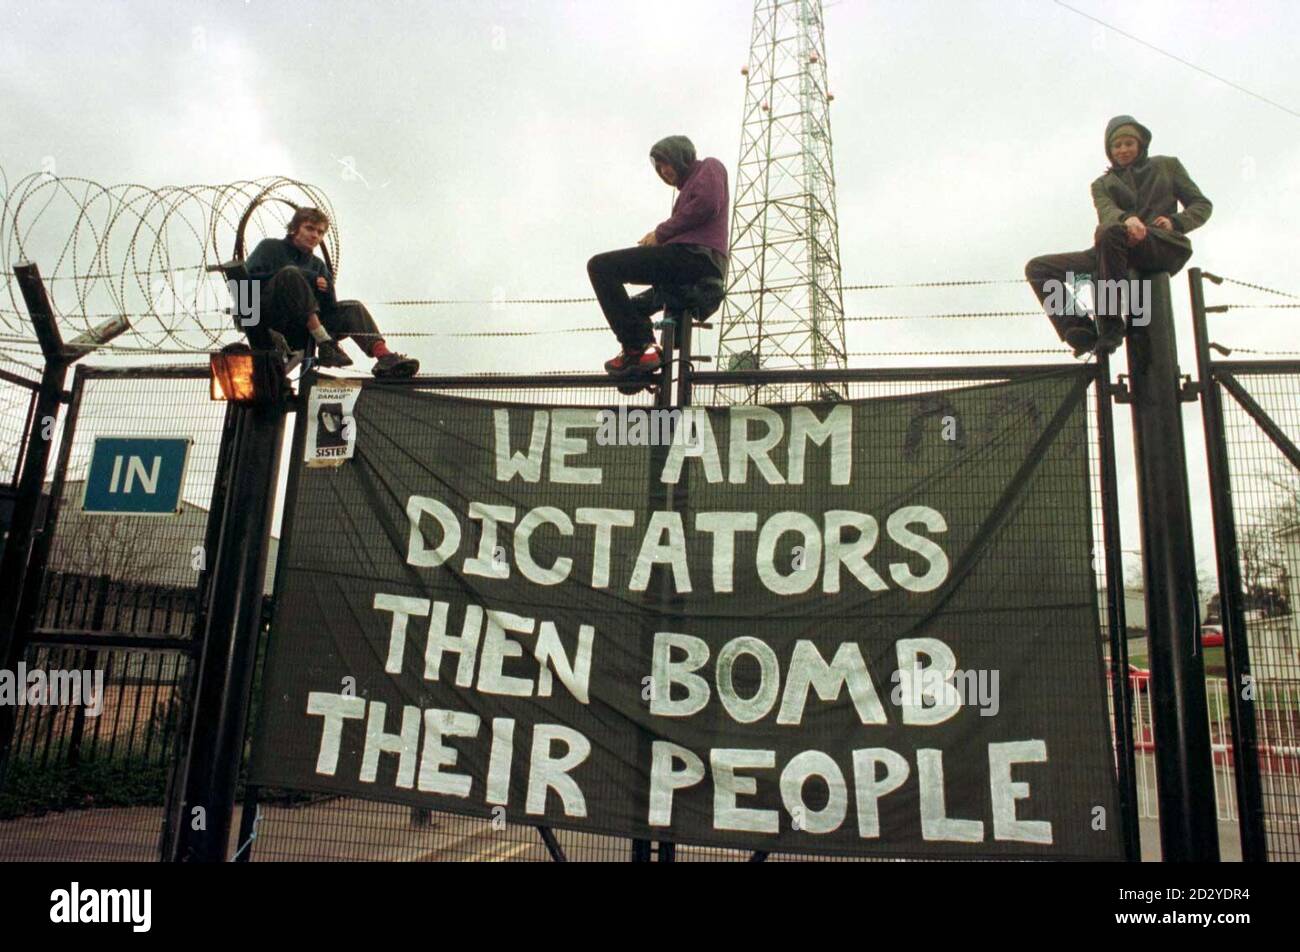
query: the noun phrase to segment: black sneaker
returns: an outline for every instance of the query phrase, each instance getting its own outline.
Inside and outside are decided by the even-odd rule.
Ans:
[[[420,365],[417,359],[400,354],[389,352],[380,357],[376,361],[372,372],[376,378],[408,378],[418,373]]]
[[[1072,348],[1074,358],[1082,357],[1092,352],[1097,346],[1098,336],[1095,330],[1090,326],[1079,325],[1068,329],[1064,335],[1064,342]]]
[[[323,367],[336,368],[345,368],[353,365],[352,359],[343,352],[337,342],[332,339],[317,343],[316,352],[316,363]]]
[[[1124,320],[1118,317],[1111,317],[1101,319],[1101,332],[1097,339],[1096,350],[1098,355],[1109,355],[1115,353],[1124,342],[1126,327]]]

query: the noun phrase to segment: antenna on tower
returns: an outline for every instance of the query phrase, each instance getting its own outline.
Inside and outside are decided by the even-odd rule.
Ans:
[[[717,367],[721,370],[772,369],[835,369],[847,366],[830,109],[821,0],[756,0],[749,63],[744,69],[746,92],[731,233],[730,286],[721,319]]]

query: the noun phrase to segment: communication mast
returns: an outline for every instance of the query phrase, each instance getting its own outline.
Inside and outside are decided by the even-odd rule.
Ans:
[[[830,111],[821,0],[756,0],[749,64],[745,69],[746,92],[731,233],[730,285],[720,324],[718,369],[725,370],[800,368],[835,369],[847,366]]]

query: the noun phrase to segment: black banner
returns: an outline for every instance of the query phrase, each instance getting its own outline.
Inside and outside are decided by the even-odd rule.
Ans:
[[[356,452],[330,468],[298,467],[283,543],[271,640],[255,737],[252,780],[259,785],[339,793],[529,823],[655,840],[813,853],[976,858],[1121,858],[1119,823],[1092,552],[1085,375],[1071,370],[1012,382],[891,398],[769,407],[743,406],[673,411],[549,407],[483,402],[397,388],[366,387],[346,420]]]

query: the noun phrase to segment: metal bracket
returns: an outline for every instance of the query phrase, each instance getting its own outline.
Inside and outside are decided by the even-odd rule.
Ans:
[[[75,360],[91,352],[131,329],[129,321],[126,317],[114,317],[94,328],[87,330],[62,346],[62,356],[66,359]]]
[[[1182,375],[1182,383],[1179,392],[1180,401],[1187,403],[1194,403],[1199,400],[1202,388],[1201,382],[1193,381],[1190,375]]]
[[[1116,379],[1115,383],[1107,385],[1106,391],[1117,404],[1128,404],[1132,402],[1132,393],[1128,382],[1130,377],[1126,374],[1119,374]]]

